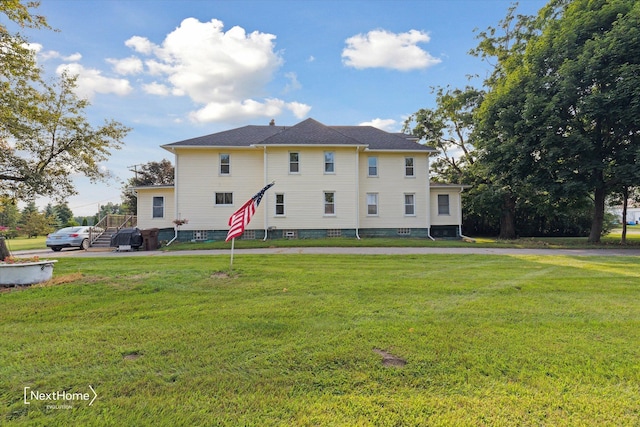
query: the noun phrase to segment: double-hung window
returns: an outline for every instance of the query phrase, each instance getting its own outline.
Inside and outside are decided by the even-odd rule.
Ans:
[[[274,196],[276,197],[275,208],[275,215],[278,216],[284,216],[285,214],[285,198],[284,194],[280,193],[278,193]]]
[[[406,216],[415,216],[415,195],[413,194],[404,194],[404,211]]]
[[[215,205],[218,206],[224,206],[233,205],[233,193],[231,192],[216,192],[215,195]]]
[[[373,216],[377,216],[378,214],[378,194],[376,193],[368,193],[366,194],[367,206],[367,215]]]
[[[324,155],[324,173],[326,174],[330,174],[335,173],[335,153],[333,152],[325,152]]]
[[[412,157],[406,157],[405,160],[405,177],[414,177],[414,158]]]
[[[220,175],[230,175],[230,155],[228,154],[220,154],[219,159],[219,171]]]
[[[335,215],[335,193],[333,192],[324,192],[324,215]]]
[[[289,173],[299,173],[300,171],[300,156],[298,152],[290,152],[289,155]]]
[[[379,158],[371,156],[373,157],[368,157],[368,176],[370,177],[374,177],[378,176],[378,159]]]
[[[438,215],[450,215],[450,211],[449,196],[448,194],[441,194],[439,195],[438,196]]]
[[[162,196],[155,196],[153,197],[152,206],[152,217],[155,218],[164,218],[164,197]]]

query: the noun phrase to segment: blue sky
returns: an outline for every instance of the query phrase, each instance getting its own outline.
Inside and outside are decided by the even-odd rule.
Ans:
[[[478,86],[490,67],[467,53],[477,44],[475,29],[483,30],[502,19],[512,2],[500,0],[426,0],[366,1],[332,0],[305,1],[129,0],[41,0],[39,11],[58,32],[39,30],[26,33],[38,54],[39,62],[51,76],[65,69],[79,75],[79,94],[92,102],[86,114],[95,126],[108,117],[133,128],[122,150],[114,151],[110,161],[101,166],[115,177],[107,184],[91,184],[81,176],[74,179],[79,193],[67,201],[76,215],[94,215],[99,204],[120,203],[121,183],[132,176],[129,166],[173,157],[159,145],[251,124],[268,124],[271,119],[282,125],[292,125],[310,116],[327,125],[371,124],[389,131],[399,131],[406,117],[420,109],[435,106],[431,86],[463,87],[469,84]],[[547,2],[538,0],[522,0],[518,12],[533,15]],[[481,76],[469,82],[467,75]]]

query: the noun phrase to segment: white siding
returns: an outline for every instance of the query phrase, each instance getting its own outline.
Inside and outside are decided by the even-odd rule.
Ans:
[[[428,160],[426,155],[417,153],[413,154],[378,152],[371,152],[360,153],[360,228],[427,228],[426,209],[426,198],[428,178]],[[373,216],[368,215],[366,193],[378,193],[378,216]],[[415,216],[405,216],[404,203],[404,194],[414,194],[415,204]],[[368,160],[370,156],[378,156],[378,175],[374,177],[368,177]],[[414,177],[405,177],[405,157],[414,157]]]
[[[432,225],[457,225],[461,223],[460,212],[460,202],[461,204],[460,188],[444,188],[432,187],[431,192],[431,221]],[[438,212],[438,195],[440,195],[449,194],[449,215],[440,215]]]
[[[460,223],[460,189],[453,187],[432,188],[430,198],[428,194],[429,166],[428,153],[400,153],[385,151],[359,151],[354,147],[291,146],[281,147],[258,147],[231,149],[211,147],[203,148],[176,148],[176,177],[177,207],[174,207],[172,192],[165,197],[165,222],[154,220],[152,227],[173,227],[172,221],[178,216],[189,221],[181,230],[228,230],[228,217],[268,182],[275,181],[275,185],[266,193],[258,210],[247,228],[256,230],[271,227],[278,229],[338,229],[369,228],[425,228],[429,226],[428,214],[430,209],[431,225],[456,225]],[[438,215],[437,194],[450,194],[450,215]],[[324,192],[335,192],[335,215],[324,215]],[[233,193],[233,206],[215,206],[215,192]],[[378,197],[378,214],[374,216],[367,215],[367,193],[376,193]],[[219,175],[219,157],[221,153],[230,154],[230,175]],[[334,153],[335,173],[324,173],[324,154],[327,150]],[[149,209],[148,217],[141,216],[140,222],[151,219],[151,197],[145,195],[139,200],[139,209]],[[299,153],[299,172],[289,173],[289,155],[292,151]],[[285,215],[276,215],[275,194],[285,194]],[[378,172],[376,177],[368,177],[368,159],[371,155],[377,157]],[[405,215],[405,193],[414,195],[414,215]],[[408,156],[414,158],[414,176],[405,177],[405,160]]]
[[[355,228],[356,197],[355,186],[356,169],[355,162],[356,151],[354,147],[347,148],[321,147],[268,147],[267,152],[268,161],[267,182],[275,180],[276,184],[268,191],[263,203],[267,211],[267,226],[279,229],[314,229]],[[335,216],[324,215],[324,192],[335,192]],[[285,216],[275,216],[275,193],[285,194]],[[335,173],[324,173],[324,155],[326,151],[334,152]],[[289,152],[299,152],[299,173],[289,173]]]
[[[263,187],[263,166],[262,151],[257,149],[183,149],[177,151],[177,191],[178,197],[177,206],[179,217],[188,219],[188,224],[182,226],[180,230],[221,230],[228,229],[228,220],[232,213]],[[215,192],[233,192],[233,206],[215,206]],[[221,153],[230,154],[230,175],[219,175],[219,157]],[[261,218],[257,213],[248,228],[260,228],[262,223]]]
[[[168,228],[173,227],[174,214],[175,210],[174,205],[174,188],[146,188],[137,190],[137,225],[139,229],[157,228]],[[164,218],[153,218],[153,197],[164,197]]]

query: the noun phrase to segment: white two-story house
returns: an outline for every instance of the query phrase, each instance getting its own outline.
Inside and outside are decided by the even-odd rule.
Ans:
[[[266,184],[275,181],[275,185],[267,191],[243,236],[250,239],[283,238],[355,237],[459,237],[461,233],[461,185],[429,183],[429,157],[436,153],[435,149],[418,143],[409,135],[390,133],[368,126],[327,126],[312,119],[307,119],[293,126],[251,125],[161,146],[175,155],[175,180],[173,186],[137,187],[138,205],[138,228],[160,228],[160,240],[224,240],[227,234],[229,217]],[[175,219],[188,220],[185,224],[174,230]]]

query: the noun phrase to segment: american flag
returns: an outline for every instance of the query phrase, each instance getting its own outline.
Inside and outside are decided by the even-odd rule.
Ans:
[[[266,186],[240,207],[237,211],[233,213],[229,219],[228,224],[231,228],[228,232],[225,242],[242,235],[246,227],[249,223],[259,204],[266,191],[276,183],[274,181]]]

